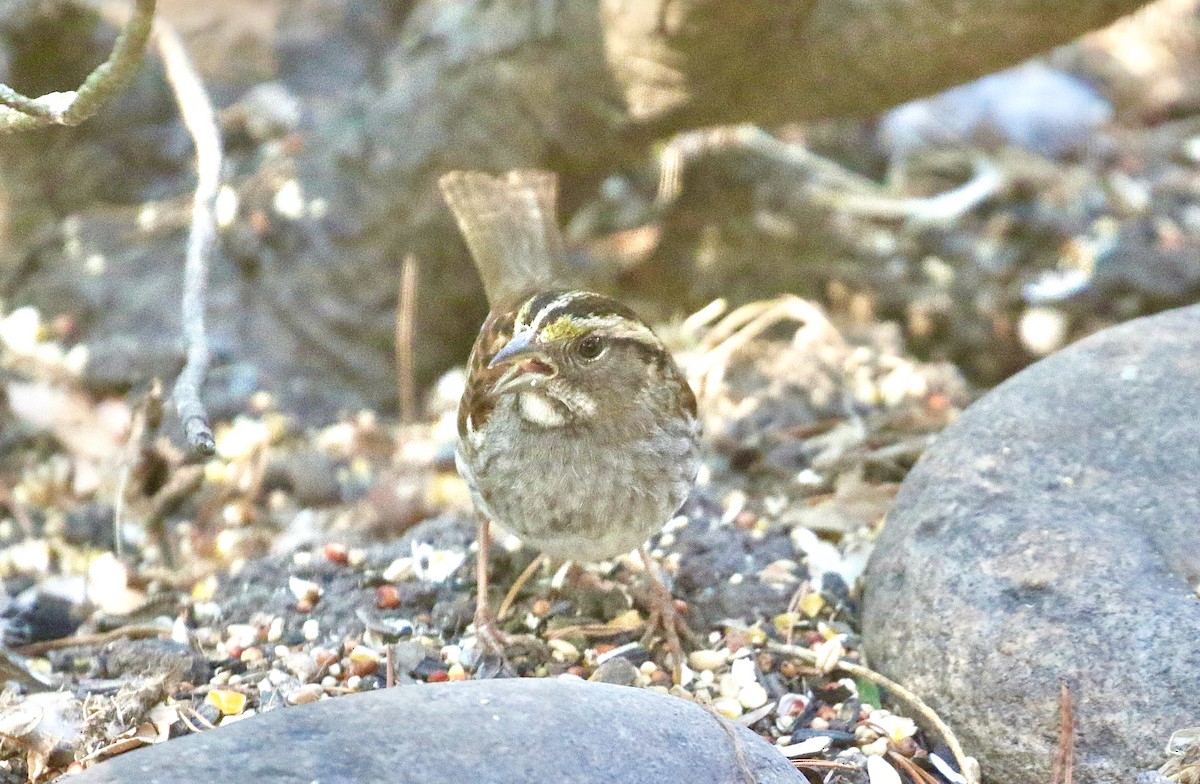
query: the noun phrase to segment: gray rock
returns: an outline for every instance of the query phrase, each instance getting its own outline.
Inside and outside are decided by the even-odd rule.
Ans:
[[[268,784],[319,781],[323,784],[472,782],[476,784],[557,784],[661,782],[724,783],[746,781],[739,766],[739,749],[757,784],[805,781],[780,754],[748,730],[721,720],[693,703],[643,690],[585,682],[528,679],[401,687],[339,698],[271,712],[236,724],[121,755],[77,776],[77,784],[112,782],[159,784],[236,780]]]
[[[99,676],[114,679],[120,678],[143,677],[149,678],[162,677],[172,684],[184,681],[199,685],[208,681],[210,674],[210,668],[203,655],[189,646],[171,640],[149,639],[121,639],[108,644],[99,655]]]
[[[1112,106],[1083,80],[1034,61],[952,88],[938,95],[906,103],[887,112],[881,119],[879,129],[880,145],[893,160],[903,159],[922,148],[1008,143],[1054,159],[1085,150],[1096,131],[1113,119]]]
[[[1200,421],[1195,408],[1200,382],[1200,307],[1190,307],[1127,323],[1091,337],[1031,367],[980,400],[931,448],[906,480],[868,567],[864,605],[864,643],[872,664],[929,699],[997,784],[1048,781],[1057,738],[1060,683],[1071,688],[1077,721],[1075,777],[1082,784],[1125,781],[1160,762],[1161,750],[1172,730],[1195,725],[1200,674],[1200,607],[1193,589],[1200,576]]]
[[[635,685],[639,673],[637,667],[627,659],[620,657],[614,657],[600,664],[588,680],[595,682],[627,686]]]

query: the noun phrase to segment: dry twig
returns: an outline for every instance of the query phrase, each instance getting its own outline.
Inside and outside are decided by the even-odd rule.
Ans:
[[[161,626],[145,624],[146,625],[131,625],[105,632],[75,635],[67,637],[33,643],[14,648],[13,651],[23,656],[39,656],[50,651],[86,646],[106,644],[119,639],[145,639],[169,634],[171,630]]]
[[[187,248],[182,309],[182,323],[186,346],[186,363],[173,388],[172,395],[190,450],[201,455],[211,455],[215,450],[215,443],[200,393],[210,360],[205,324],[205,301],[209,262],[215,245],[216,229],[215,205],[219,189],[222,163],[222,143],[210,99],[180,39],[173,29],[161,21],[155,24],[155,40],[184,122],[195,144],[198,176]]]
[[[900,767],[907,775],[911,780],[917,784],[938,784],[938,781],[931,775],[920,768],[910,760],[902,755],[894,751],[889,751],[888,756],[894,767]]]
[[[1072,784],[1073,778],[1074,750],[1074,721],[1072,697],[1068,687],[1064,682],[1060,690],[1060,721],[1059,740],[1057,752],[1052,768],[1051,784]]]
[[[413,363],[415,311],[418,274],[416,259],[410,254],[404,260],[402,267],[400,293],[397,306],[396,337],[396,363],[399,398],[400,416],[403,424],[412,424],[416,418],[414,388],[415,384]]]
[[[809,150],[801,144],[783,142],[753,124],[716,127],[685,132],[670,141],[660,157],[660,179],[656,205],[660,209],[670,205],[681,192],[682,170],[688,161],[720,151],[738,149],[748,150],[810,177],[813,201],[831,208],[866,217],[887,220],[909,220],[921,223],[943,223],[961,217],[998,194],[1008,186],[1008,181],[996,166],[982,157],[975,159],[973,177],[964,185],[928,198],[906,198],[897,196],[881,185]]]
[[[151,388],[136,406],[119,473],[114,502],[114,548],[117,559],[123,559],[123,539],[121,531],[128,483],[135,463],[142,454],[151,435],[156,432],[161,421],[162,407],[162,391],[161,382],[156,378],[152,383]]]
[[[0,84],[0,132],[38,129],[56,125],[75,126],[93,116],[111,97],[128,83],[141,63],[153,23],[156,0],[135,0],[134,10],[128,19],[108,59],[92,71],[77,90],[60,93],[56,92],[33,98],[23,95],[4,84]]]

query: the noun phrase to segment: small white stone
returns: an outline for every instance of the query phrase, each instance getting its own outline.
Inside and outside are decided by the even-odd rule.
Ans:
[[[215,206],[215,216],[218,226],[223,229],[229,227],[237,217],[239,198],[237,192],[232,188],[226,185],[219,188]]]
[[[305,640],[312,642],[317,640],[320,635],[320,627],[319,623],[316,619],[310,618],[305,621],[302,626],[302,634]]]
[[[712,706],[717,713],[729,719],[736,719],[742,715],[743,709],[740,703],[735,699],[730,699],[726,698],[715,701]]]
[[[303,216],[305,208],[303,194],[299,183],[292,179],[284,183],[275,194],[273,201],[274,210],[283,217],[296,220]]]
[[[1033,307],[1026,310],[1019,319],[1018,332],[1022,345],[1034,356],[1045,356],[1061,348],[1065,343],[1068,327],[1067,318],[1060,310],[1046,307]]]
[[[315,676],[318,670],[318,664],[312,656],[303,652],[287,653],[282,659],[284,668],[302,682],[307,682]]]
[[[702,649],[692,652],[688,657],[688,665],[693,669],[702,673],[700,677],[704,677],[703,673],[708,672],[710,676],[712,671],[725,664],[726,660],[726,655],[724,651],[717,651],[709,649]]]
[[[753,710],[766,704],[769,700],[769,696],[765,688],[756,682],[742,687],[738,693],[738,701],[746,710]]]
[[[318,684],[306,684],[291,692],[287,697],[288,703],[294,705],[307,704],[318,701],[324,694],[324,690],[322,686]]]
[[[823,751],[831,744],[832,740],[829,736],[816,736],[796,744],[784,744],[779,746],[779,750],[785,756],[789,758],[793,758],[817,754]]]
[[[721,696],[725,698],[735,699],[740,691],[741,687],[731,674],[726,674],[720,677],[718,690]]]
[[[577,661],[580,657],[578,649],[571,643],[565,640],[559,639],[550,639],[547,644],[552,652],[552,657],[559,661],[571,663]]]
[[[757,683],[756,669],[754,661],[749,658],[738,658],[733,661],[730,668],[730,673],[739,686],[743,687]]]
[[[324,589],[317,583],[294,576],[290,576],[288,581],[290,590],[298,601],[306,601],[311,603],[315,603],[323,596]]]
[[[888,738],[881,737],[873,741],[860,747],[861,751],[868,756],[881,756],[887,753],[888,747]]]
[[[415,576],[414,561],[412,557],[405,556],[394,560],[382,573],[382,578],[386,581],[392,583],[403,581],[409,579]]]
[[[868,754],[866,768],[870,784],[903,784],[898,772],[880,756]]]

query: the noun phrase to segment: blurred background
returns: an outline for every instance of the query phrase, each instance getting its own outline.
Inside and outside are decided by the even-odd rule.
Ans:
[[[1163,0],[1105,29],[1065,42],[1142,3],[1075,3],[1034,11],[1019,5],[958,9],[953,21],[918,3],[807,3],[732,13],[668,3],[614,4],[599,17],[588,2],[432,3],[372,0],[231,0],[202,4],[165,0],[158,13],[180,31],[217,106],[227,151],[220,244],[209,303],[211,340],[217,356],[205,397],[219,417],[240,412],[257,391],[268,390],[290,412],[315,425],[360,407],[395,413],[394,330],[401,261],[412,254],[419,269],[413,360],[420,390],[464,358],[484,313],[481,290],[432,183],[445,168],[548,167],[562,175],[562,214],[583,279],[626,298],[659,322],[683,317],[721,296],[732,306],[787,291],[821,302],[839,322],[895,322],[917,356],[953,360],[977,386],[993,385],[1037,357],[1105,324],[1193,300],[1200,286],[1195,246],[1200,220],[1196,199],[1199,10],[1187,0]],[[63,346],[87,345],[82,384],[91,395],[120,395],[155,376],[170,379],[182,360],[177,301],[194,163],[192,148],[154,53],[134,83],[87,125],[0,139],[0,294],[9,309],[32,304]],[[0,22],[0,79],[31,95],[74,86],[110,50],[117,30],[85,3],[40,1],[6,3]],[[756,123],[780,145],[693,139],[671,147],[678,134],[727,123]],[[984,195],[959,205],[901,203],[952,191],[983,175]],[[663,154],[687,150],[669,200],[658,194]],[[821,159],[788,156],[787,145]]]

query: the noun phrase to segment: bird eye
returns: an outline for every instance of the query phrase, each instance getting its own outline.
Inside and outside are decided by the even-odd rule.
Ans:
[[[593,334],[590,334],[580,339],[576,348],[578,354],[582,359],[591,361],[597,359],[604,353],[605,347],[604,343],[601,338]]]

